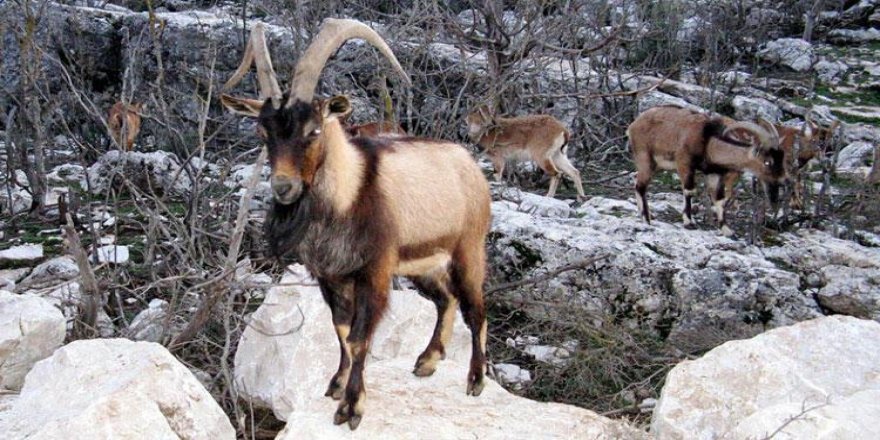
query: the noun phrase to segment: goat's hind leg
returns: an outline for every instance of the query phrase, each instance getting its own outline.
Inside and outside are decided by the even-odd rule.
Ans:
[[[651,217],[646,196],[646,192],[653,175],[654,169],[651,157],[646,155],[636,155],[635,160],[637,169],[635,187],[635,197],[638,208],[645,221],[649,224],[651,223]]]
[[[478,245],[468,246],[462,244],[456,252],[452,275],[452,283],[454,294],[458,297],[462,314],[465,322],[471,331],[472,341],[472,353],[467,382],[466,395],[479,396],[485,385],[484,378],[485,374],[487,325],[482,286],[485,276],[485,250],[481,241]]]
[[[577,200],[580,202],[586,200],[586,196],[584,190],[582,180],[579,172],[570,161],[563,151],[561,150],[554,154],[553,158],[554,162],[559,169],[571,179],[574,181],[578,193]]]
[[[445,349],[451,337],[458,301],[451,293],[449,289],[450,276],[445,269],[434,275],[411,278],[418,289],[426,296],[434,302],[437,310],[437,319],[432,337],[428,345],[418,358],[413,371],[414,375],[423,377],[432,375],[436,369],[437,363],[446,357]]]
[[[353,311],[353,283],[334,284],[324,280],[319,280],[320,289],[325,300],[331,309],[333,324],[336,331],[340,349],[340,358],[338,370],[331,379],[325,394],[335,400],[341,399],[349,378],[351,367],[351,351],[347,339],[351,330]]]

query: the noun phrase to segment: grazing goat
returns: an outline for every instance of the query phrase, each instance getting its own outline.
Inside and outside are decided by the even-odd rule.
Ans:
[[[570,132],[560,121],[550,115],[531,115],[508,118],[497,118],[492,115],[488,106],[482,105],[466,117],[469,136],[486,154],[493,163],[496,181],[502,180],[506,159],[531,159],[551,177],[550,186],[546,197],[554,197],[560,180],[560,171],[574,180],[578,194],[578,202],[586,199],[579,171],[571,163],[566,155],[566,146],[570,138]]]
[[[232,88],[255,61],[262,100],[237,98],[224,94],[221,101],[231,111],[256,118],[268,148],[273,202],[264,225],[270,252],[278,256],[291,253],[314,275],[331,310],[340,348],[340,362],[325,394],[340,400],[333,423],[346,423],[353,430],[359,425],[366,405],[363,372],[372,335],[385,309],[393,275],[408,276],[424,295],[432,299],[437,308],[437,320],[431,341],[415,362],[414,374],[421,377],[433,374],[451,336],[457,306],[472,334],[472,350],[466,394],[476,396],[484,390],[486,323],[482,286],[486,267],[485,241],[490,225],[490,196],[487,180],[464,146],[441,140],[386,137],[348,137],[338,118],[351,110],[350,100],[342,95],[323,100],[313,99],[318,79],[328,58],[349,39],[360,38],[377,47],[409,84],[408,77],[383,39],[368,26],[353,20],[327,19],[295,68],[290,91],[282,94],[274,74],[261,23],[254,26],[242,64],[223,89]]]
[[[110,130],[110,133],[118,146],[125,151],[131,151],[133,147],[133,143],[139,132],[141,123],[141,118],[140,114],[142,107],[142,103],[132,103],[127,106],[121,101],[114,104],[109,111],[107,123]]]
[[[741,171],[748,170],[773,187],[777,194],[779,183],[785,180],[784,154],[780,147],[778,134],[772,124],[762,120],[756,124],[748,122],[736,122],[729,119],[712,118],[708,115],[674,106],[663,106],[650,109],[640,114],[628,128],[627,132],[637,170],[635,189],[637,202],[644,218],[649,224],[651,219],[645,192],[656,169],[676,170],[680,178],[685,198],[683,220],[686,227],[692,227],[691,203],[695,190],[695,172],[700,171],[706,175],[706,184],[713,201],[713,209],[722,232],[726,235],[732,235],[733,231],[726,226],[724,208]]]
[[[775,125],[780,137],[780,145],[785,153],[787,172],[794,182],[790,204],[793,209],[803,209],[803,183],[801,172],[812,159],[822,155],[832,142],[834,133],[840,122],[835,120],[829,128],[822,128],[812,120],[808,112],[805,122],[800,129],[780,124]]]

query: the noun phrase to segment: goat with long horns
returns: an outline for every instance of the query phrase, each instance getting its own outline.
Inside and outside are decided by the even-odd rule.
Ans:
[[[365,24],[350,20],[327,19],[295,68],[290,92],[282,94],[274,74],[261,23],[254,26],[242,63],[223,90],[233,88],[255,61],[261,100],[222,96],[222,103],[232,111],[256,118],[269,154],[274,201],[266,220],[265,231],[271,252],[277,255],[293,253],[317,279],[331,311],[340,347],[340,362],[325,394],[340,401],[333,422],[357,428],[364,412],[365,398],[363,371],[370,339],[386,305],[393,275],[408,276],[424,295],[432,299],[437,309],[437,323],[429,344],[416,361],[414,375],[430,376],[445,353],[444,346],[450,338],[457,305],[472,333],[472,354],[467,381],[467,394],[477,396],[484,388],[486,325],[482,286],[485,275],[485,240],[490,224],[490,199],[488,183],[466,149],[452,142],[404,137],[348,137],[338,118],[350,110],[350,101],[342,95],[323,100],[313,100],[319,76],[328,58],[348,39],[363,38],[385,55],[408,84],[408,77],[383,39]]]

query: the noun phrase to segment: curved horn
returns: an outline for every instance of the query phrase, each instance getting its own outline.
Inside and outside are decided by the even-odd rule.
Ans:
[[[766,146],[773,149],[778,149],[779,145],[779,139],[780,137],[775,125],[766,120],[762,118],[758,118],[758,123],[761,127],[765,129],[770,136],[769,142]]]
[[[330,56],[349,39],[358,38],[365,40],[378,49],[392,64],[402,77],[407,85],[411,85],[410,79],[385,41],[372,29],[366,25],[355,20],[343,19],[328,19],[324,20],[320,30],[295,67],[290,96],[285,106],[289,107],[296,100],[303,102],[311,102],[320,74]]]
[[[239,83],[250,68],[252,63],[256,63],[257,77],[261,99],[271,98],[274,108],[279,108],[282,94],[272,63],[270,54],[265,39],[265,31],[263,23],[258,23],[253,26],[242,61],[232,76],[224,85],[222,91],[226,92]]]
[[[732,124],[728,125],[723,134],[725,137],[735,130],[745,130],[753,134],[758,140],[761,146],[772,145],[771,136],[766,130],[757,124],[750,122],[741,122],[739,121]]]

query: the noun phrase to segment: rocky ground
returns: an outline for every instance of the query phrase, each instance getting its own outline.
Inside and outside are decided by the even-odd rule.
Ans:
[[[826,200],[828,209],[797,212],[767,228],[752,215],[763,203],[744,178],[738,203],[730,209],[737,237],[721,236],[707,214],[697,231],[681,227],[681,197],[675,177],[659,175],[648,196],[658,220],[649,226],[639,218],[631,193],[632,170],[621,138],[602,136],[612,149],[574,147],[592,197],[584,203],[538,196],[545,184],[493,184],[493,225],[488,243],[491,381],[480,398],[464,396],[469,334],[458,319],[448,356],[432,378],[415,378],[409,371],[432,331],[434,308],[401,282],[371,350],[366,418],[354,437],[433,438],[877,438],[878,351],[872,344],[880,335],[880,223],[875,190],[864,183],[880,136],[880,55],[877,2],[865,0],[819,17],[822,38],[810,43],[786,34],[765,43],[757,54],[759,67],[743,65],[717,73],[720,84],[704,84],[693,71],[665,81],[644,72],[615,80],[620,91],[644,91],[626,100],[630,113],[669,103],[746,118],[762,117],[798,126],[808,111],[823,125],[841,121],[835,149],[808,172],[812,201]],[[85,151],[76,132],[53,137],[47,146],[49,191],[43,212],[28,215],[32,200],[23,170],[11,170],[0,192],[0,432],[43,438],[126,436],[136,438],[235,438],[249,422],[260,438],[338,438],[348,431],[330,424],[335,403],[321,396],[336,362],[337,350],[328,310],[300,266],[269,269],[259,249],[259,224],[270,195],[266,167],[254,168],[255,143],[209,152],[163,148],[170,136],[158,124],[146,130],[137,152]],[[187,91],[208,79],[222,83],[240,60],[238,9],[222,4],[207,11],[158,10],[165,38],[176,43],[167,50],[168,86]],[[150,15],[117,6],[49,4],[43,24],[65,35],[77,35],[75,46],[87,65],[107,75],[141,54],[134,44],[119,50],[120,34],[137,35],[152,26]],[[212,293],[206,286],[220,278],[241,201],[251,222],[244,235],[244,251],[231,261],[227,300],[196,344],[166,349]],[[426,47],[403,39],[391,42],[406,66],[434,66],[460,80],[487,67],[486,57],[438,40]],[[60,227],[62,208],[73,214],[107,306],[98,311],[94,339],[78,340],[85,276],[68,250]],[[338,52],[324,88],[349,91],[368,108],[371,95],[363,90],[364,47],[350,44]],[[597,75],[591,62],[547,59],[534,82],[546,92]],[[610,98],[583,106],[576,98],[560,97],[551,111],[572,127],[583,127],[621,103]],[[196,126],[203,101],[187,93],[174,95],[182,121]],[[293,33],[268,17],[270,45],[285,54],[294,50]],[[438,96],[421,97],[422,119],[463,109]],[[217,139],[251,136],[253,126],[216,119]],[[143,65],[131,70],[135,83],[158,72],[155,58],[143,57]],[[3,62],[0,77],[5,87],[15,81],[14,64]],[[0,169],[10,161],[4,131],[0,136]],[[251,199],[240,199],[256,169],[260,174]],[[61,87],[63,75],[47,62],[47,75]],[[275,69],[290,70],[290,61],[281,56]],[[595,139],[587,128],[577,139]],[[370,109],[355,118],[376,118]],[[688,29],[700,30],[698,16]]]

